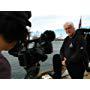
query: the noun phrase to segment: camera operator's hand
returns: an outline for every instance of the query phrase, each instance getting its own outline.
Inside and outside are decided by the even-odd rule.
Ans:
[[[62,65],[65,66],[66,66],[66,62],[65,64],[66,60],[65,56],[63,62],[62,60]]]
[[[90,67],[87,67],[86,70],[88,72],[90,72]]]

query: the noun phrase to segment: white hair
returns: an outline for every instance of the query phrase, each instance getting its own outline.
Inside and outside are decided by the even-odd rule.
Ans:
[[[74,26],[73,22],[67,22],[64,24],[64,28],[66,26],[70,26],[74,27]]]

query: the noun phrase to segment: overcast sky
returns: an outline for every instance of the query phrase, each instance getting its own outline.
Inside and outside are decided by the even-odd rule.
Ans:
[[[29,3],[31,3],[28,7],[30,6],[30,8],[32,12],[32,19],[31,17],[32,25],[32,30],[41,30],[39,31],[43,30],[42,31],[45,29],[50,29],[63,28],[63,24],[67,21],[71,21],[74,22],[76,28],[77,27],[78,27],[79,20],[82,15],[82,24],[83,26],[87,26],[90,25],[90,15],[89,0],[31,0],[31,2]]]
[[[71,15],[77,16],[90,14],[90,10],[89,7],[90,5],[89,0],[31,0],[30,4],[29,5],[32,11],[33,15],[33,16],[37,16],[38,14],[38,16],[45,15],[67,15],[65,16],[70,15],[73,16]]]
[[[43,32],[44,30],[49,29],[50,29],[54,30],[59,28],[63,28],[63,24],[67,21],[72,21],[75,25],[76,29],[78,26],[79,20],[82,15],[82,26],[89,26],[90,24],[90,5],[89,0],[18,0],[12,1],[14,0],[9,0],[10,2],[9,4],[8,0],[7,1],[3,0],[1,4],[0,2],[0,8],[3,10],[31,10],[32,12],[32,18],[29,20],[32,22],[32,26],[31,31],[36,31],[38,30]]]

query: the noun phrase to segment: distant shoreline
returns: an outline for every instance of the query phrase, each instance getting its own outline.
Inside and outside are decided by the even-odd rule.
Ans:
[[[56,37],[55,41],[64,41],[64,39],[57,39]]]

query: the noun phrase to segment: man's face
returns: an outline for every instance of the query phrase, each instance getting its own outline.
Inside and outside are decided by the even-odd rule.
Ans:
[[[10,43],[6,42],[2,35],[0,35],[0,51],[4,50],[7,51],[11,49],[16,45],[16,41],[14,41]]]
[[[68,35],[68,36],[72,36],[74,34],[75,30],[74,26],[69,25],[65,25],[64,28],[65,30]]]

